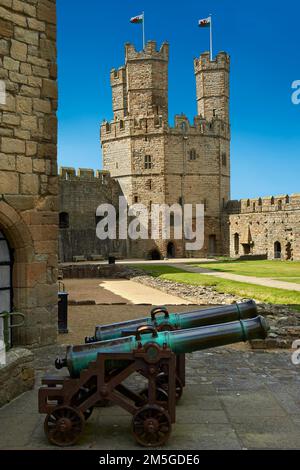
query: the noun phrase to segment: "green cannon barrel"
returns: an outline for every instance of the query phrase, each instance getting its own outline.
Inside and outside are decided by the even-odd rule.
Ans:
[[[78,377],[83,369],[87,368],[91,362],[97,359],[98,354],[105,353],[129,353],[135,350],[139,347],[144,346],[149,342],[168,347],[176,354],[189,353],[199,350],[226,345],[249,340],[265,338],[269,329],[266,321],[263,317],[260,316],[250,319],[227,323],[183,330],[165,331],[157,333],[153,327],[141,327],[147,330],[152,329],[155,333],[141,335],[131,336],[96,343],[77,346],[68,346],[65,360],[57,359],[56,364],[57,368],[67,367],[70,373],[71,377]],[[112,362],[105,365],[108,371],[123,364]]]
[[[161,308],[153,309],[151,317],[141,318],[123,322],[96,326],[95,332],[95,336],[86,338],[84,342],[90,343],[120,338],[125,332],[136,330],[139,326],[146,325],[168,330],[168,326],[174,329],[185,329],[236,321],[255,317],[258,315],[256,303],[252,300],[225,306],[218,306],[200,310],[200,309],[189,312],[179,313],[168,313],[167,309]],[[159,312],[159,315],[154,314]]]

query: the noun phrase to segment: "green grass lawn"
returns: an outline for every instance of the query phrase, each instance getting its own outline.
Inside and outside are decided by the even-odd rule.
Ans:
[[[218,293],[228,293],[240,296],[246,298],[252,298],[267,303],[290,305],[295,309],[300,311],[300,292],[290,290],[286,290],[238,282],[197,273],[189,273],[175,267],[163,265],[136,265],[135,268],[142,270],[148,274],[159,278],[181,283],[192,285],[212,286]]]
[[[288,282],[300,283],[300,262],[298,261],[290,262],[292,261],[273,261],[269,260],[255,261],[239,261],[231,260],[230,261],[210,262],[206,263],[196,264],[196,266],[210,269],[216,271],[258,277],[265,277]]]

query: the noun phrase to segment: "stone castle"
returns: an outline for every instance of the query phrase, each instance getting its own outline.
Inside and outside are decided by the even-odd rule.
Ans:
[[[57,129],[56,0],[0,0],[0,87],[5,89],[5,101],[0,95],[0,266],[0,312],[16,310],[25,314],[24,326],[12,329],[11,343],[14,348],[7,353],[7,365],[0,368],[0,405],[33,386],[33,354],[26,349],[55,343],[57,334],[57,300],[58,240],[60,261],[72,261],[74,257],[101,259],[114,252],[121,257],[193,256],[200,253],[185,253],[183,244],[171,237],[166,242],[150,241],[144,244],[126,241],[100,242],[96,237],[96,209],[103,201],[117,205],[119,195],[125,194],[129,203],[137,201],[150,205],[154,202],[175,203],[204,202],[206,210],[205,245],[201,255],[229,254],[233,256],[256,255],[271,258],[300,259],[300,195],[270,197],[238,201],[230,201],[229,63],[228,55],[222,52],[211,62],[207,53],[195,61],[198,113],[192,126],[185,116],[176,116],[174,129],[168,126],[168,45],[164,44],[158,52],[154,42],[148,43],[144,51],[139,53],[130,45],[126,45],[126,65],[112,74],[114,120],[101,125],[104,171],[63,169],[57,174]]]
[[[165,42],[158,51],[155,41],[149,41],[143,51],[137,52],[131,44],[125,44],[125,65],[111,71],[110,77],[112,90],[113,120],[103,122],[101,126],[101,139],[104,171],[94,174],[93,170],[62,168],[60,179],[61,219],[60,242],[60,258],[64,261],[70,261],[77,256],[89,259],[105,258],[111,251],[122,257],[145,258],[210,256],[216,255],[245,256],[257,255],[268,258],[300,259],[300,195],[270,197],[254,200],[230,201],[230,142],[229,91],[230,57],[224,52],[220,52],[212,62],[208,53],[203,53],[194,62],[198,114],[191,124],[185,115],[176,115],[174,127],[170,127],[168,109],[168,76],[169,46]],[[154,240],[129,242],[117,241],[104,243],[97,240],[95,228],[95,210],[101,202],[109,202],[118,206],[118,195],[125,195],[129,205],[140,202],[151,210],[152,204],[205,204],[205,239],[203,250],[187,252],[185,248],[185,240],[174,240],[172,228],[169,240]]]

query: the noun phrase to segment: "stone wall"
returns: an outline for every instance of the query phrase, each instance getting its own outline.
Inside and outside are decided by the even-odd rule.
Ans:
[[[19,395],[33,388],[35,379],[34,376],[34,368],[33,363],[34,357],[33,353],[25,349],[15,348],[6,354],[6,365],[0,365],[0,407],[4,405]]]
[[[226,214],[224,217],[224,238],[227,240],[228,246],[227,254],[229,252],[231,256],[238,256],[250,253],[254,255],[266,255],[268,259],[280,258],[283,259],[300,260],[300,194],[293,194],[291,195],[282,195],[251,199],[244,199],[240,201],[230,201],[226,208]]]
[[[93,170],[85,169],[81,169],[77,171],[73,168],[61,168],[59,181],[60,207],[59,255],[60,261],[65,262],[72,261],[75,256],[82,256],[87,260],[91,259],[92,255],[97,255],[107,259],[109,254],[116,253],[123,257],[127,257],[129,249],[128,242],[119,240],[99,240],[96,235],[96,228],[97,222],[96,215],[96,211],[99,205],[104,203],[111,204],[118,210],[119,198],[122,194],[118,183],[114,180],[104,171],[97,171],[95,174]]]
[[[14,334],[14,344],[34,346],[50,344],[56,340],[57,324],[57,280],[58,201],[57,197],[58,187],[56,158],[57,152],[57,122],[56,117],[57,103],[56,64],[56,0],[0,0],[0,79],[5,83],[6,95],[5,104],[0,104],[0,228],[6,236],[14,253],[13,282],[13,304],[15,309],[24,313],[26,317],[26,325]]]

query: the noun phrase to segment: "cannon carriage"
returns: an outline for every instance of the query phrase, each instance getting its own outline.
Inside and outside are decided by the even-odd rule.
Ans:
[[[168,329],[159,331],[152,325],[139,325],[135,331],[127,329],[121,337],[75,346],[68,346],[65,358],[55,360],[57,369],[67,368],[70,376],[60,377],[44,377],[39,393],[39,412],[47,415],[45,421],[45,433],[51,443],[60,446],[69,446],[78,442],[86,422],[99,402],[111,402],[125,409],[132,417],[131,431],[138,444],[148,447],[158,447],[166,443],[171,433],[171,429],[176,420],[176,401],[180,398],[185,380],[184,362],[186,353],[219,346],[266,337],[269,328],[262,316],[247,319],[186,329]],[[133,390],[124,382],[136,372],[147,381],[147,388],[141,391]]]

